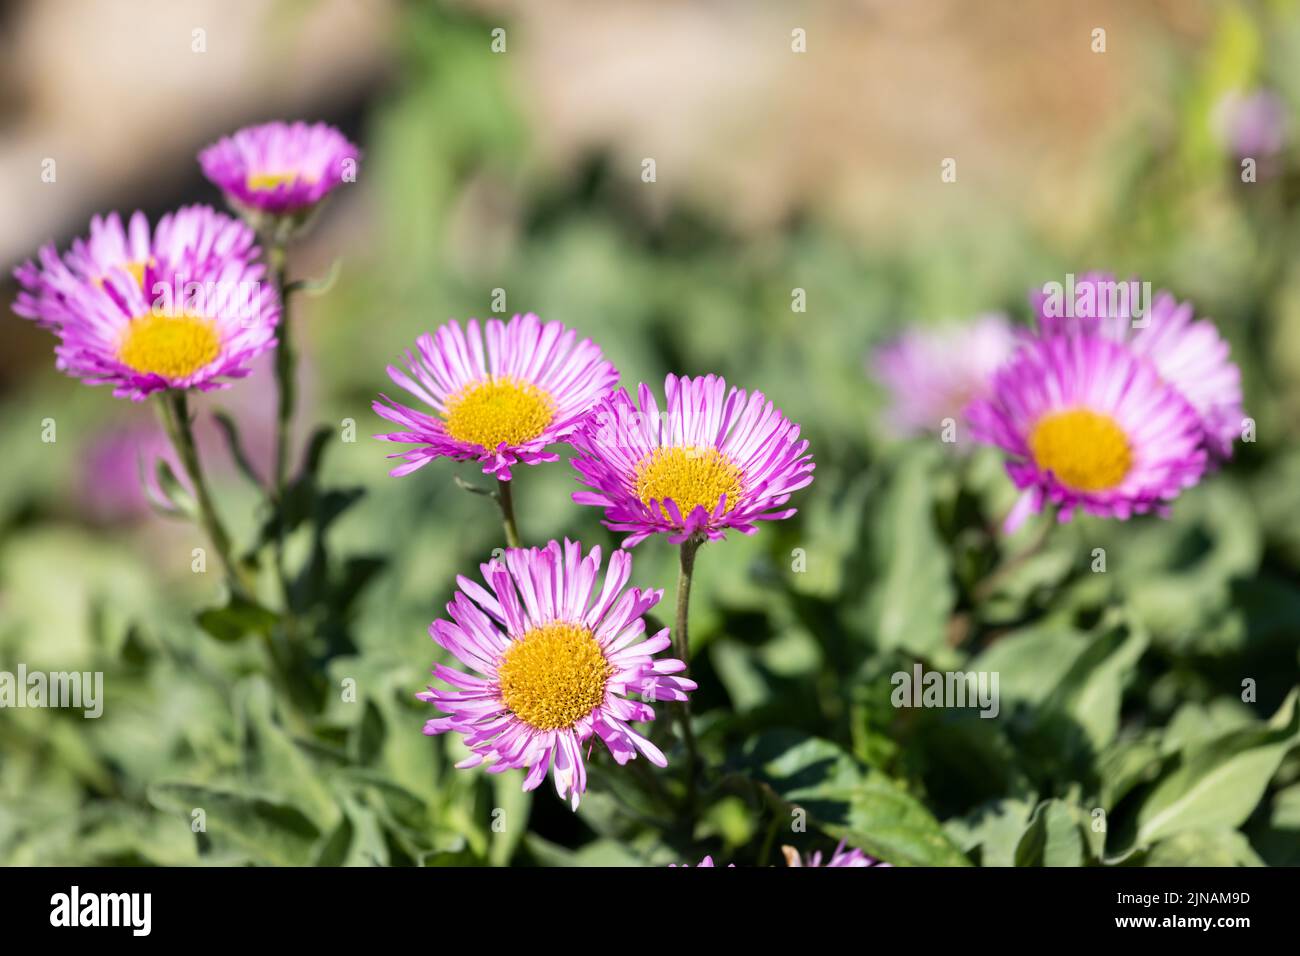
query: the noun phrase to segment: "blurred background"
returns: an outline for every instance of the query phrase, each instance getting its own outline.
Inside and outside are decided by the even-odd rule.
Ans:
[[[1295,2],[701,2],[523,2],[16,0],[0,7],[0,301],[13,301],[12,269],[50,240],[65,248],[96,213],[223,202],[194,162],[197,149],[242,125],[280,118],[330,121],[364,149],[359,182],[338,192],[290,261],[296,278],[340,272],[332,289],[295,305],[306,392],[300,425],[356,423],[357,441],[330,444],[325,476],[368,493],[329,530],[337,553],[385,557],[346,612],[352,651],[320,665],[362,686],[362,705],[328,707],[309,733],[269,702],[254,643],[212,640],[192,620],[219,585],[189,570],[197,530],[153,515],[138,487],[137,459],[162,447],[154,411],[57,374],[51,336],[7,311],[0,331],[0,668],[105,671],[105,717],[38,711],[0,713],[0,861],[9,863],[376,862],[670,862],[698,842],[738,853],[757,839],[754,806],[722,794],[696,831],[671,838],[620,818],[615,799],[595,792],[576,818],[547,792],[524,798],[512,773],[494,781],[450,770],[456,744],[422,738],[421,690],[435,651],[425,632],[461,574],[500,543],[492,505],[453,486],[476,469],[443,461],[394,481],[370,406],[403,348],[447,319],[491,316],[494,290],[505,290],[506,310],[560,320],[598,341],[629,384],[709,371],[769,395],[810,439],[819,469],[795,519],[701,553],[695,611],[703,720],[715,722],[718,754],[748,733],[789,726],[833,740],[925,806],[974,860],[983,806],[1016,816],[1037,798],[1099,793],[1099,749],[1162,728],[1158,750],[1272,714],[1300,674],[1300,174],[1295,141],[1300,93],[1300,13]],[[899,441],[880,421],[887,397],[866,371],[869,351],[906,327],[1000,311],[1026,323],[1028,289],[1094,268],[1141,276],[1195,304],[1231,341],[1259,439],[1176,505],[1174,521],[1078,522],[991,592],[978,584],[1015,547],[991,531],[1014,498],[995,455],[952,460],[932,441]],[[889,712],[887,673],[912,660],[961,667],[1019,629],[1056,625],[1079,636],[1120,605],[1144,628],[1142,657],[1116,678],[1120,728],[1083,758],[1037,761],[1018,729]],[[209,413],[231,410],[262,469],[270,459],[275,400],[267,367],[230,390],[198,399],[201,441],[227,520],[243,542],[254,535],[256,496],[232,466]],[[1237,837],[1194,845],[1232,861],[1300,862],[1300,767],[1282,767]],[[564,464],[522,470],[515,499],[528,542],[569,534],[612,546],[594,511],[570,504],[571,470]],[[675,577],[673,550],[653,540],[636,549],[635,584],[665,588]],[[244,822],[196,840],[185,807],[220,805]],[[1002,659],[1004,689],[1032,709],[1048,676],[1007,680],[1018,664]],[[530,822],[497,834],[484,808],[502,805]],[[1098,545],[1112,557],[1103,582],[1081,557]],[[1257,709],[1238,703],[1243,676],[1260,682]],[[319,765],[348,764],[349,790]],[[1257,159],[1256,181],[1242,182],[1241,155]],[[1038,645],[1025,668],[1060,650]]]

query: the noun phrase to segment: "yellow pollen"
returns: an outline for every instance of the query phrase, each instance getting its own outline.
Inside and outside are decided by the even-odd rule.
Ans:
[[[685,519],[698,505],[703,505],[711,514],[722,496],[726,494],[725,513],[729,513],[737,504],[741,491],[742,470],[717,449],[676,446],[657,449],[636,465],[636,494],[647,506],[653,501],[663,502],[672,499]]]
[[[1133,463],[1132,452],[1125,432],[1112,417],[1084,409],[1048,413],[1036,423],[1027,440],[1039,469],[1051,471],[1060,482],[1069,488],[1080,491],[1098,491],[1110,489],[1120,484],[1129,472]]]
[[[520,719],[538,730],[552,730],[569,727],[604,702],[606,683],[614,670],[590,630],[579,624],[555,622],[534,629],[514,640],[498,664],[497,678],[504,704]]]
[[[290,184],[301,178],[297,172],[289,172],[273,173],[265,172],[249,174],[246,180],[247,188],[251,190],[273,190],[284,184]]]
[[[538,437],[554,418],[555,402],[546,391],[532,384],[504,377],[472,383],[448,400],[445,421],[446,433],[455,439],[493,451],[503,442],[510,446],[521,445]]]
[[[220,352],[220,339],[213,322],[205,318],[190,315],[170,316],[147,314],[133,319],[126,329],[118,351],[118,359],[137,372],[155,374],[170,378],[183,378],[197,371],[215,359]]]

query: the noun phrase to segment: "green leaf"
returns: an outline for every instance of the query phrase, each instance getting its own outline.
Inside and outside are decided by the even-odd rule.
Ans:
[[[1186,831],[1156,843],[1141,861],[1143,865],[1151,867],[1214,867],[1259,866],[1265,865],[1246,837],[1236,830]]]
[[[747,713],[766,705],[772,698],[772,688],[752,649],[731,638],[723,638],[712,643],[708,649],[709,659],[728,694],[733,708],[737,714]]]
[[[231,456],[241,474],[252,484],[258,488],[263,488],[262,479],[252,464],[243,446],[237,423],[231,415],[225,410],[214,411],[214,418],[223,436]]]
[[[255,675],[235,687],[235,711],[240,720],[245,774],[256,788],[294,805],[310,818],[320,831],[328,831],[336,825],[340,816],[339,806],[329,789],[321,780],[317,769],[294,742],[278,720],[270,687],[264,678]]]
[[[1145,846],[1186,830],[1235,829],[1250,816],[1287,751],[1300,741],[1300,709],[1297,705],[1297,690],[1292,692],[1268,725],[1231,731],[1208,744],[1184,752],[1181,762],[1159,780],[1139,811],[1136,844]]]
[[[239,640],[250,634],[269,634],[280,619],[276,613],[249,599],[232,594],[225,606],[218,608],[210,608],[196,614],[196,621],[203,630],[219,641],[230,642]]]
[[[300,810],[288,804],[261,796],[201,785],[164,781],[148,788],[148,800],[159,810],[190,820],[195,809],[204,811],[206,832],[240,849],[251,860],[276,866],[296,866],[306,864],[313,858],[320,831]]]
[[[967,669],[978,672],[998,673],[1002,715],[1010,714],[1018,703],[1036,708],[1060,686],[1087,645],[1085,637],[1071,628],[1049,622],[1005,635],[974,659]]]
[[[1114,742],[1096,759],[1097,774],[1100,781],[1100,804],[1108,811],[1113,809],[1125,795],[1138,785],[1155,779],[1162,769],[1163,761],[1159,733],[1152,733]]]
[[[301,279],[292,281],[286,284],[285,291],[285,296],[295,293],[300,293],[314,297],[323,295],[330,291],[337,282],[342,272],[343,259],[337,257],[332,263],[328,272],[323,278],[315,279]]]
[[[934,449],[927,445],[908,449],[880,500],[874,505],[875,527],[870,539],[879,575],[866,606],[866,619],[871,624],[878,649],[900,648],[922,657],[930,657],[944,647],[948,622],[955,600],[949,555],[934,528],[933,473],[935,465]]]
[[[334,829],[323,837],[311,865],[317,867],[336,867],[345,865],[352,842],[354,829],[350,818],[345,814]]]
[[[494,775],[492,781],[495,804],[492,820],[492,833],[489,846],[489,862],[495,866],[504,866],[509,863],[528,828],[529,816],[533,794],[522,790],[514,779],[506,775]]]
[[[641,867],[646,862],[630,851],[625,843],[610,839],[597,839],[574,851],[529,833],[525,837],[527,851],[545,866],[560,867]]]
[[[805,515],[800,541],[804,549],[805,567],[801,573],[793,575],[791,587],[802,594],[831,599],[843,593],[847,584],[852,586],[855,561],[861,553],[864,513],[879,481],[879,469],[859,472],[844,486],[828,486],[801,507]]]
[[[1145,633],[1134,627],[1117,627],[1105,630],[1090,642],[1073,663],[1044,705],[1044,709],[1066,714],[1082,727],[1094,752],[1100,751],[1114,739],[1119,726],[1120,706],[1124,681],[1132,674],[1136,663],[1147,646]]]
[[[1204,704],[1193,702],[1186,703],[1177,710],[1166,726],[1161,750],[1170,754],[1204,745],[1232,731],[1242,729],[1256,724],[1258,719],[1252,707],[1235,698],[1216,698]]]
[[[1179,499],[1179,521],[1147,526],[1141,536],[1127,536],[1107,550],[1112,554],[1111,570],[1136,618],[1146,626],[1156,641],[1185,652],[1222,653],[1223,636],[1207,625],[1225,613],[1233,598],[1232,581],[1257,575],[1263,544],[1261,529],[1249,496],[1229,482],[1217,481],[1203,484]],[[1107,529],[1112,534],[1123,534],[1118,529]]]
[[[1253,844],[1267,863],[1274,866],[1300,866],[1300,783],[1294,783],[1273,795],[1267,818],[1249,832]]]
[[[349,823],[349,840],[346,852],[338,866],[390,866],[390,855],[379,816],[371,809],[348,798],[345,802],[345,816]]]
[[[869,770],[831,742],[788,731],[772,731],[751,739],[739,755],[738,765],[755,780],[766,785],[788,806],[805,810],[811,822],[828,833],[884,861],[902,865],[968,866],[969,862],[924,805],[900,789],[896,783],[879,771]]]
[[[1057,798],[1041,802],[1033,813],[1015,851],[1015,865],[1019,867],[1030,866],[1065,867],[1080,866],[1083,862],[1083,843],[1076,814],[1070,806]]]
[[[154,461],[155,483],[151,483],[145,478],[145,463],[142,457],[138,462],[141,487],[152,509],[165,517],[184,517],[194,520],[197,516],[197,505],[193,496],[181,481],[165,458],[159,457]]]
[[[1001,799],[981,805],[964,818],[954,818],[945,823],[944,829],[961,849],[969,854],[977,852],[980,865],[1009,867],[1015,865],[1016,850],[1024,833],[1035,808],[1031,801],[1017,799]]]

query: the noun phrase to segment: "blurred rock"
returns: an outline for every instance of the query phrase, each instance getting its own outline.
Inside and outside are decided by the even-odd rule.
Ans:
[[[894,230],[943,229],[956,217],[977,218],[996,208],[1007,216],[1019,211],[1056,230],[1086,218],[1106,165],[1095,162],[1101,135],[1126,111],[1151,104],[1135,94],[1149,68],[1154,34],[1177,40],[1202,36],[1211,24],[1202,2],[1041,4],[1012,0],[767,4],[635,2],[595,7],[581,0],[553,0],[547,4],[479,3],[481,10],[507,9],[517,29],[519,88],[532,111],[539,146],[548,163],[567,168],[589,151],[610,149],[629,182],[639,183],[642,159],[656,159],[657,181],[642,192],[649,207],[662,208],[683,194],[741,229],[767,229],[807,206],[880,241],[894,241]],[[940,163],[948,157],[957,159],[957,184],[940,182]],[[807,53],[792,51],[793,30],[805,30]],[[1093,52],[1093,29],[1105,29],[1106,52]]]

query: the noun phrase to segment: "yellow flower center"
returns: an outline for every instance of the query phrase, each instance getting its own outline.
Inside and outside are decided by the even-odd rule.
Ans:
[[[143,287],[145,275],[145,271],[148,264],[144,261],[138,260],[134,260],[121,263],[120,268],[128,273],[134,280],[137,286]],[[109,276],[106,275],[94,280],[97,285],[102,287]]]
[[[1065,486],[1078,491],[1100,491],[1115,487],[1126,477],[1133,463],[1132,452],[1125,432],[1113,418],[1085,409],[1051,412],[1039,420],[1028,437],[1028,443],[1038,468],[1051,472]]]
[[[170,378],[183,378],[195,372],[215,359],[220,352],[220,338],[213,321],[192,315],[170,316],[147,314],[132,320],[126,329],[118,353],[119,360],[137,372],[155,374]]]
[[[248,174],[246,181],[248,190],[273,190],[282,185],[293,183],[300,178],[297,172],[284,172],[276,173],[265,172]]]
[[[614,670],[590,630],[579,624],[556,622],[533,629],[513,642],[498,665],[497,677],[504,703],[522,721],[539,730],[552,730],[569,727],[604,702],[606,684]]]
[[[657,449],[636,465],[636,494],[647,506],[653,501],[673,500],[684,518],[701,504],[711,513],[716,507],[722,495],[726,495],[725,513],[729,513],[737,504],[741,491],[742,470],[717,449],[678,446]]]
[[[555,402],[546,391],[531,384],[504,377],[474,382],[448,400],[445,427],[447,434],[456,440],[494,450],[503,442],[510,446],[521,445],[538,437],[554,418]]]

